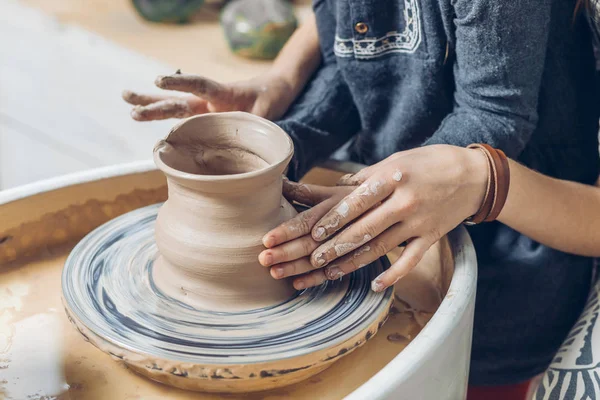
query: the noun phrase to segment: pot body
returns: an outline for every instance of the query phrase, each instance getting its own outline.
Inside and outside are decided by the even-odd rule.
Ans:
[[[268,269],[259,264],[258,255],[263,250],[262,237],[266,232],[295,215],[296,211],[282,196],[282,175],[292,155],[293,147],[288,136],[276,125],[253,115],[244,113],[222,113],[203,115],[191,118],[176,126],[164,141],[159,142],[154,151],[155,163],[166,174],[168,185],[168,199],[159,211],[155,229],[155,236],[160,255],[155,264],[153,274],[154,282],[164,293],[194,307],[219,311],[242,311],[275,305],[284,301],[294,294],[290,281],[272,279]]]

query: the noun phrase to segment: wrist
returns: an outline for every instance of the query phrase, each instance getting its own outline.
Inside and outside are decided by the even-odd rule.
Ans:
[[[256,102],[264,112],[261,116],[270,120],[276,120],[282,117],[285,113],[296,97],[296,95],[292,92],[290,84],[286,78],[274,71],[269,71],[259,77],[253,79],[246,82],[246,84],[253,88],[256,92],[257,97]]]
[[[293,69],[284,69],[273,66],[266,75],[267,84],[270,84],[277,87],[280,93],[280,97],[291,98],[293,102],[304,86],[305,83],[303,77],[299,72]]]

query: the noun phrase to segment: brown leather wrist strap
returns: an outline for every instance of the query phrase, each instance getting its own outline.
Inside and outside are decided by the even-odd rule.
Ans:
[[[508,160],[505,154],[501,150],[495,149],[486,144],[471,144],[468,148],[481,150],[486,156],[488,160],[488,182],[485,196],[482,205],[476,214],[466,220],[464,224],[472,225],[484,222],[490,222],[496,220],[502,209],[506,201],[510,184],[510,173]]]
[[[482,152],[488,161],[487,166],[488,172],[488,176],[486,190],[484,198],[482,203],[477,213],[467,219],[467,220],[463,222],[467,225],[473,225],[478,224],[484,221],[491,211],[493,206],[493,202],[494,198],[492,194],[494,186],[495,186],[493,170],[492,169],[487,152],[483,149],[477,149]]]
[[[487,146],[494,164],[497,172],[496,179],[496,186],[494,203],[491,212],[485,220],[487,222],[495,221],[502,210],[507,200],[510,183],[510,173],[508,160],[504,152],[498,149],[494,149],[487,145],[483,146]]]

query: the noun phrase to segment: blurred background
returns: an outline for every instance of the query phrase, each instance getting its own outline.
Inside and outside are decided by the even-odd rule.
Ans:
[[[258,21],[252,21],[262,0],[21,0],[0,0],[0,190],[60,175],[113,164],[148,159],[157,140],[167,134],[175,120],[141,123],[132,120],[129,114],[131,107],[121,99],[121,92],[126,89],[150,93],[161,91],[152,84],[157,75],[174,73],[177,69],[225,82],[249,78],[265,71],[278,50],[253,42],[274,29],[265,29],[265,15]],[[231,43],[232,27],[223,28],[221,19],[225,8],[234,6],[236,2],[235,26],[250,35],[249,45],[242,49]],[[300,23],[310,12],[310,1],[268,0],[289,3],[297,21],[287,21],[293,26]]]

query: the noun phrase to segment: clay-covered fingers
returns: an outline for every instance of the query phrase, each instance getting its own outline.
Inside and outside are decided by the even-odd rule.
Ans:
[[[126,90],[122,92],[122,96],[123,100],[132,105],[144,106],[164,100],[169,99],[171,96],[159,95],[154,95],[142,94],[132,91]]]
[[[367,212],[362,217],[355,221],[347,228],[326,242],[320,245],[311,255],[311,264],[316,268],[320,268],[347,254],[369,242],[375,238],[377,244],[381,240],[379,236],[398,221],[400,215],[392,202],[386,201],[382,205]],[[401,241],[397,242],[396,245],[400,243],[406,239],[406,237]],[[390,247],[386,252],[394,248]]]
[[[371,284],[371,289],[376,292],[380,292],[393,285],[412,270],[421,260],[433,243],[423,237],[418,237],[409,242],[400,256],[392,266],[373,280]]]
[[[376,177],[371,177],[359,186],[351,193],[343,199],[320,220],[316,223],[312,230],[312,235],[315,240],[322,241],[326,239],[344,227],[349,223],[361,215],[365,213],[388,197],[394,191],[395,187],[387,180]]]
[[[219,83],[201,76],[188,74],[176,73],[176,74],[164,76],[158,76],[155,81],[156,86],[162,89],[168,90],[172,90],[190,93],[209,101],[221,103],[227,103],[231,101],[233,95],[233,91],[230,87]]]
[[[141,94],[127,90],[122,93],[122,97],[126,102],[135,106],[131,112],[132,118],[138,121],[145,121],[160,120],[172,118],[183,118],[204,112],[206,107],[203,100],[196,98],[179,98],[162,95],[153,95]]]
[[[309,206],[313,206],[322,202],[335,196],[340,196],[344,194],[350,193],[352,189],[348,189],[346,190],[341,188],[307,184],[294,182],[284,177],[283,184],[283,196],[290,201],[294,201]]]
[[[202,103],[198,102],[193,103],[186,99],[171,98],[164,100],[158,101],[144,106],[140,105],[134,107],[131,112],[132,118],[138,121],[143,121],[162,120],[172,118],[185,118],[206,112],[206,108],[202,106]]]
[[[314,225],[331,207],[335,202],[331,200],[327,200],[310,209],[298,214],[293,218],[283,223],[267,233],[262,240],[263,244],[267,249],[271,249],[298,238],[307,235],[310,237],[311,230]]]
[[[278,279],[282,279],[288,277],[294,276],[301,275],[314,271],[314,269],[311,265],[307,256],[299,259],[284,263],[278,264],[270,268],[270,273],[273,278]]]
[[[362,184],[367,179],[368,179],[371,174],[371,167],[367,167],[354,174],[347,174],[339,178],[335,186],[358,186]]]
[[[400,156],[400,153],[396,153],[373,165],[366,167],[354,174],[348,174],[341,177],[336,184],[338,186],[357,186],[362,184],[373,175],[376,171],[380,171],[385,169],[396,162]],[[394,170],[392,179],[395,181],[400,181],[402,177],[402,173]]]
[[[389,228],[372,240],[328,265],[323,269],[328,279],[333,280],[338,279],[350,273],[371,263],[384,256],[411,237],[411,229],[406,225],[402,223],[397,223]]]
[[[353,188],[344,188],[328,187],[316,185],[302,184],[297,183],[284,179],[283,186],[283,191],[284,195],[288,200],[297,202],[308,205],[315,205],[312,208],[299,214],[293,218],[283,223],[266,234],[263,238],[263,245],[268,248],[272,248],[305,235],[309,235],[314,224],[326,214],[338,200],[343,195],[350,192]],[[307,253],[303,255],[311,254]]]
[[[268,267],[278,264],[298,259],[309,255],[320,245],[315,241],[309,235],[305,235],[293,240],[282,244],[276,247],[262,251],[259,255],[259,261],[263,266]]]
[[[321,270],[316,270],[308,273],[293,280],[293,284],[294,288],[298,290],[302,290],[310,287],[317,286],[323,283],[328,280],[324,273],[324,271],[320,269]]]
[[[336,186],[358,186],[364,183],[368,179],[380,168],[382,164],[386,162],[387,159],[378,163],[368,166],[353,174],[347,174],[343,176],[337,181]]]

